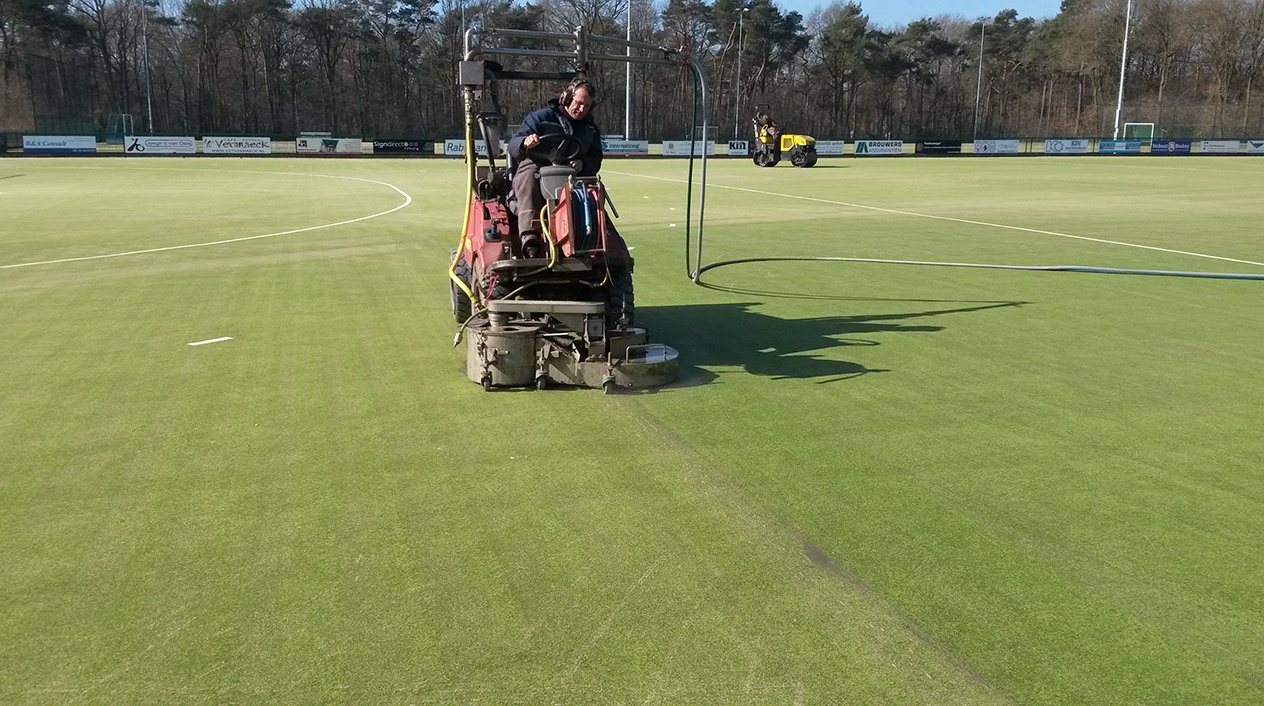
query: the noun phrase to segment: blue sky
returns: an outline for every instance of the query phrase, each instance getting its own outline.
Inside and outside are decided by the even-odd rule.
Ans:
[[[971,0],[859,0],[862,9],[869,17],[872,24],[887,26],[904,25],[917,19],[942,15],[956,15],[973,20],[979,17],[992,17],[1005,8],[1017,10],[1020,17],[1043,19],[1055,16],[1060,8],[1060,0]],[[797,11],[806,18],[814,9],[828,5],[828,0],[780,0],[775,3],[784,10]]]

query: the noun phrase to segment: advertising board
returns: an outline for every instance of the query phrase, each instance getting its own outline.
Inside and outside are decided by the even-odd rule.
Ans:
[[[430,155],[435,153],[435,141],[430,139],[420,139],[408,138],[406,139],[376,139],[372,141],[372,148],[373,154],[383,154]]]
[[[1086,138],[1072,138],[1070,139],[1049,139],[1045,141],[1045,154],[1050,155],[1068,155],[1089,154],[1090,140]]]
[[[602,145],[603,154],[607,156],[641,156],[648,155],[649,151],[649,141],[638,141],[608,138],[602,138]]]
[[[845,154],[845,140],[819,140],[816,142],[817,154],[823,156],[841,156]]]
[[[444,143],[444,155],[451,156],[463,157],[465,153],[465,144],[464,140],[458,139],[446,139]],[[475,148],[478,155],[482,157],[487,157],[487,150],[485,141],[481,139],[475,139]],[[500,151],[502,155],[506,154],[507,146],[502,141]]]
[[[1192,140],[1186,139],[1152,139],[1150,142],[1150,154],[1155,155],[1189,155],[1192,151]]]
[[[1246,140],[1246,154],[1264,154],[1264,139],[1256,140]]]
[[[1201,140],[1199,152],[1202,154],[1236,154],[1240,151],[1241,145],[1241,141],[1237,140]]]
[[[962,140],[924,140],[922,141],[917,141],[915,145],[915,154],[928,156],[960,155],[962,150]]]
[[[28,136],[23,136],[23,153],[28,154],[92,154],[97,152],[95,137],[91,136]]]
[[[857,140],[855,143],[855,148],[854,152],[855,156],[884,156],[899,155],[903,154],[903,141],[897,140]]]
[[[313,136],[301,136],[296,139],[296,152],[301,155],[342,156],[359,155],[363,154],[363,140],[359,138],[340,138]]]
[[[688,157],[690,154],[691,142],[687,140],[681,140],[677,141],[664,141],[662,144],[662,152],[663,156],[681,156]],[[707,156],[715,156],[716,144],[714,140],[708,140],[706,143],[706,152]],[[696,141],[692,143],[693,145],[694,155],[699,157],[702,153],[702,143]]]
[[[728,142],[728,155],[744,157],[750,156],[750,152],[749,141],[743,140],[732,140]]]
[[[209,155],[270,155],[272,151],[271,137],[202,137],[202,153]]]
[[[1019,154],[1020,150],[1020,140],[1016,139],[987,139],[973,141],[973,153],[977,155],[1012,155]]]
[[[1099,145],[1098,154],[1118,155],[1120,154],[1129,155],[1141,154],[1141,140],[1137,139],[1129,139],[1127,140],[1100,140]]]
[[[196,140],[191,136],[135,136],[129,135],[124,137],[124,151],[126,156],[153,156],[187,154],[196,154]]]

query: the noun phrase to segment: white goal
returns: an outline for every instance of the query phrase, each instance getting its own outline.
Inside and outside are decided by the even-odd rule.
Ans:
[[[1147,140],[1156,138],[1160,136],[1156,130],[1156,123],[1125,123],[1123,130],[1123,139],[1138,139]]]

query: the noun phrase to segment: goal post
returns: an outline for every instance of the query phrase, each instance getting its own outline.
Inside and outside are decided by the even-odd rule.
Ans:
[[[1146,140],[1158,138],[1162,136],[1157,132],[1155,123],[1125,123],[1123,130],[1123,139],[1139,139]]]
[[[708,125],[704,126],[695,126],[693,130],[693,140],[696,142],[710,142],[718,140],[718,125]]]

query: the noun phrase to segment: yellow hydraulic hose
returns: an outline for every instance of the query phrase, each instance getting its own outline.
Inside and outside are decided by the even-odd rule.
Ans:
[[[456,255],[450,264],[449,278],[470,298],[472,305],[477,299],[469,286],[455,272],[456,263],[460,260],[467,246],[471,207],[476,173],[476,168],[472,130],[472,98],[468,90],[465,95],[466,123],[465,158],[468,166],[467,185],[463,223]]]
[[[547,211],[548,207],[547,204],[541,208],[540,218],[541,228],[544,232],[550,249],[550,261],[546,268],[551,270],[557,263],[558,248],[553,238],[548,226],[548,215]]]

